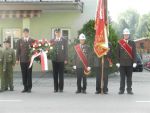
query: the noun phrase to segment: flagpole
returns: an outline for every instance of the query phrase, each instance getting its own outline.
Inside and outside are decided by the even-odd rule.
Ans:
[[[102,56],[102,63],[101,61],[102,65],[101,70],[102,68],[100,79],[101,83],[100,86],[101,90],[101,94],[105,93],[103,92],[104,80],[103,81],[104,77],[104,56]]]

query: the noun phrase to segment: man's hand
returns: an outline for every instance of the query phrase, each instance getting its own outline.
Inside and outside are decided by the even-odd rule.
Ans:
[[[66,60],[65,59],[64,64],[67,64],[69,62]]]
[[[119,69],[120,66],[120,63],[116,63],[116,65]]]
[[[87,67],[87,70],[90,71],[91,69],[91,67]]]
[[[17,65],[21,62],[17,60],[16,63]]]
[[[133,63],[133,68],[134,68],[138,65],[136,63]]]
[[[109,67],[112,67],[114,65],[110,64]]]
[[[73,69],[76,69],[76,66],[73,66]]]
[[[5,70],[7,69],[3,69],[3,72],[7,71]]]

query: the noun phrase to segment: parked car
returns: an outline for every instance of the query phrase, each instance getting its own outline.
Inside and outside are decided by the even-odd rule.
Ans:
[[[137,53],[136,56],[137,61],[137,65],[135,69],[134,67],[133,70],[135,72],[142,72],[143,70],[143,64],[140,54]]]
[[[145,64],[144,66],[149,69],[150,69],[150,61],[146,63]]]

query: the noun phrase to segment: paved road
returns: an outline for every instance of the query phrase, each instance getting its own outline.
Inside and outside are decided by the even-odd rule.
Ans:
[[[65,86],[64,93],[53,93],[53,83],[52,78],[33,78],[33,89],[32,93],[28,93],[22,94],[21,91],[23,87],[22,88],[21,78],[18,77],[14,79],[15,91],[13,92],[8,91],[3,93],[0,93],[0,113],[150,113],[150,72],[146,71],[140,73],[137,72],[133,74],[133,87],[134,95],[129,95],[125,93],[124,95],[118,95],[119,83],[119,77],[118,75],[112,76],[109,78],[109,94],[107,95],[98,95],[94,94],[95,90],[95,78],[88,78],[88,81],[87,94],[75,94],[76,88],[76,79],[74,78],[66,78],[65,81]]]

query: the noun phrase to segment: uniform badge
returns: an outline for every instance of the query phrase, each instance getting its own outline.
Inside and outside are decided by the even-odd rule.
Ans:
[[[86,50],[84,49],[83,48],[83,53],[86,54]]]

